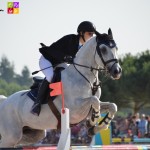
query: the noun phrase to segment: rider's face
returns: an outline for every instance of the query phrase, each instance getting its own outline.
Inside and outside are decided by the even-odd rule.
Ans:
[[[85,41],[89,40],[92,36],[93,37],[94,32],[86,32],[85,31],[84,36]]]

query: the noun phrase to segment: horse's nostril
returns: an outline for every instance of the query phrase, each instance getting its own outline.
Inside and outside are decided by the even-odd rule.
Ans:
[[[119,73],[123,72],[122,71],[121,67],[120,69],[119,67]]]
[[[119,68],[118,68],[114,70],[114,74],[118,74],[121,73],[121,69]]]

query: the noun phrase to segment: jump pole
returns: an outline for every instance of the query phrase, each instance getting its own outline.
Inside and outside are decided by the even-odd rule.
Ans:
[[[64,108],[65,112],[66,113],[63,113],[63,109],[62,107],[61,116],[61,133],[57,148],[57,150],[69,150],[70,148],[70,143],[71,133],[69,125],[69,110],[68,108]]]
[[[70,120],[69,113],[69,109],[67,108],[65,108],[64,99],[64,95],[62,83],[61,83],[62,101],[61,117],[61,133],[57,148],[57,150],[69,150],[70,148],[71,141],[71,137],[70,122],[69,124]]]

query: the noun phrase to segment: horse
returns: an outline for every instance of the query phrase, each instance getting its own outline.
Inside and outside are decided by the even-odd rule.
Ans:
[[[87,120],[87,125],[89,128],[89,132],[91,135],[95,134],[104,128],[107,129],[108,125],[113,118],[117,110],[117,106],[113,103],[105,102],[100,101],[101,92],[101,88],[99,82],[98,74],[100,73],[100,70],[105,70],[109,74],[112,79],[116,80],[121,77],[122,69],[118,61],[117,48],[111,29],[109,27],[108,34],[105,33],[101,34],[98,32],[96,32],[96,36],[93,37],[84,44],[77,53],[71,64],[61,72],[61,81],[63,85],[64,96],[65,100],[65,107],[69,109],[70,113],[70,124],[77,124],[83,120]],[[45,136],[44,130],[49,129],[57,129],[58,123],[59,122],[56,116],[50,108],[48,104],[43,104],[42,106],[40,115],[36,116],[30,113],[33,103],[33,101],[26,94],[31,90],[23,90],[15,93],[9,96],[3,101],[0,104],[0,147],[15,147],[21,143],[32,144],[30,143],[35,143],[40,140]],[[62,95],[58,95],[53,102],[58,111],[61,112],[62,105],[61,96]],[[109,111],[103,121],[99,123],[97,123],[100,117],[100,113],[104,111]]]

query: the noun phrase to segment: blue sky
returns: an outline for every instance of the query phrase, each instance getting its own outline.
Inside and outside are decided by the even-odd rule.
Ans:
[[[106,33],[109,27],[112,29],[115,40],[119,49],[118,53],[121,57],[127,53],[136,54],[150,48],[150,0],[14,0],[9,2],[18,1],[19,3],[20,14],[14,15],[7,14],[7,0],[0,0],[0,9],[4,9],[4,12],[0,11],[0,58],[4,55],[12,62],[14,63],[15,67],[17,73],[20,73],[24,65],[27,65],[31,72],[39,69],[38,65],[38,61],[40,54],[38,50],[40,46],[39,43],[42,42],[49,45],[63,36],[67,34],[74,33],[76,34],[76,30],[79,23],[85,20],[88,20],[93,22],[100,33]]]

